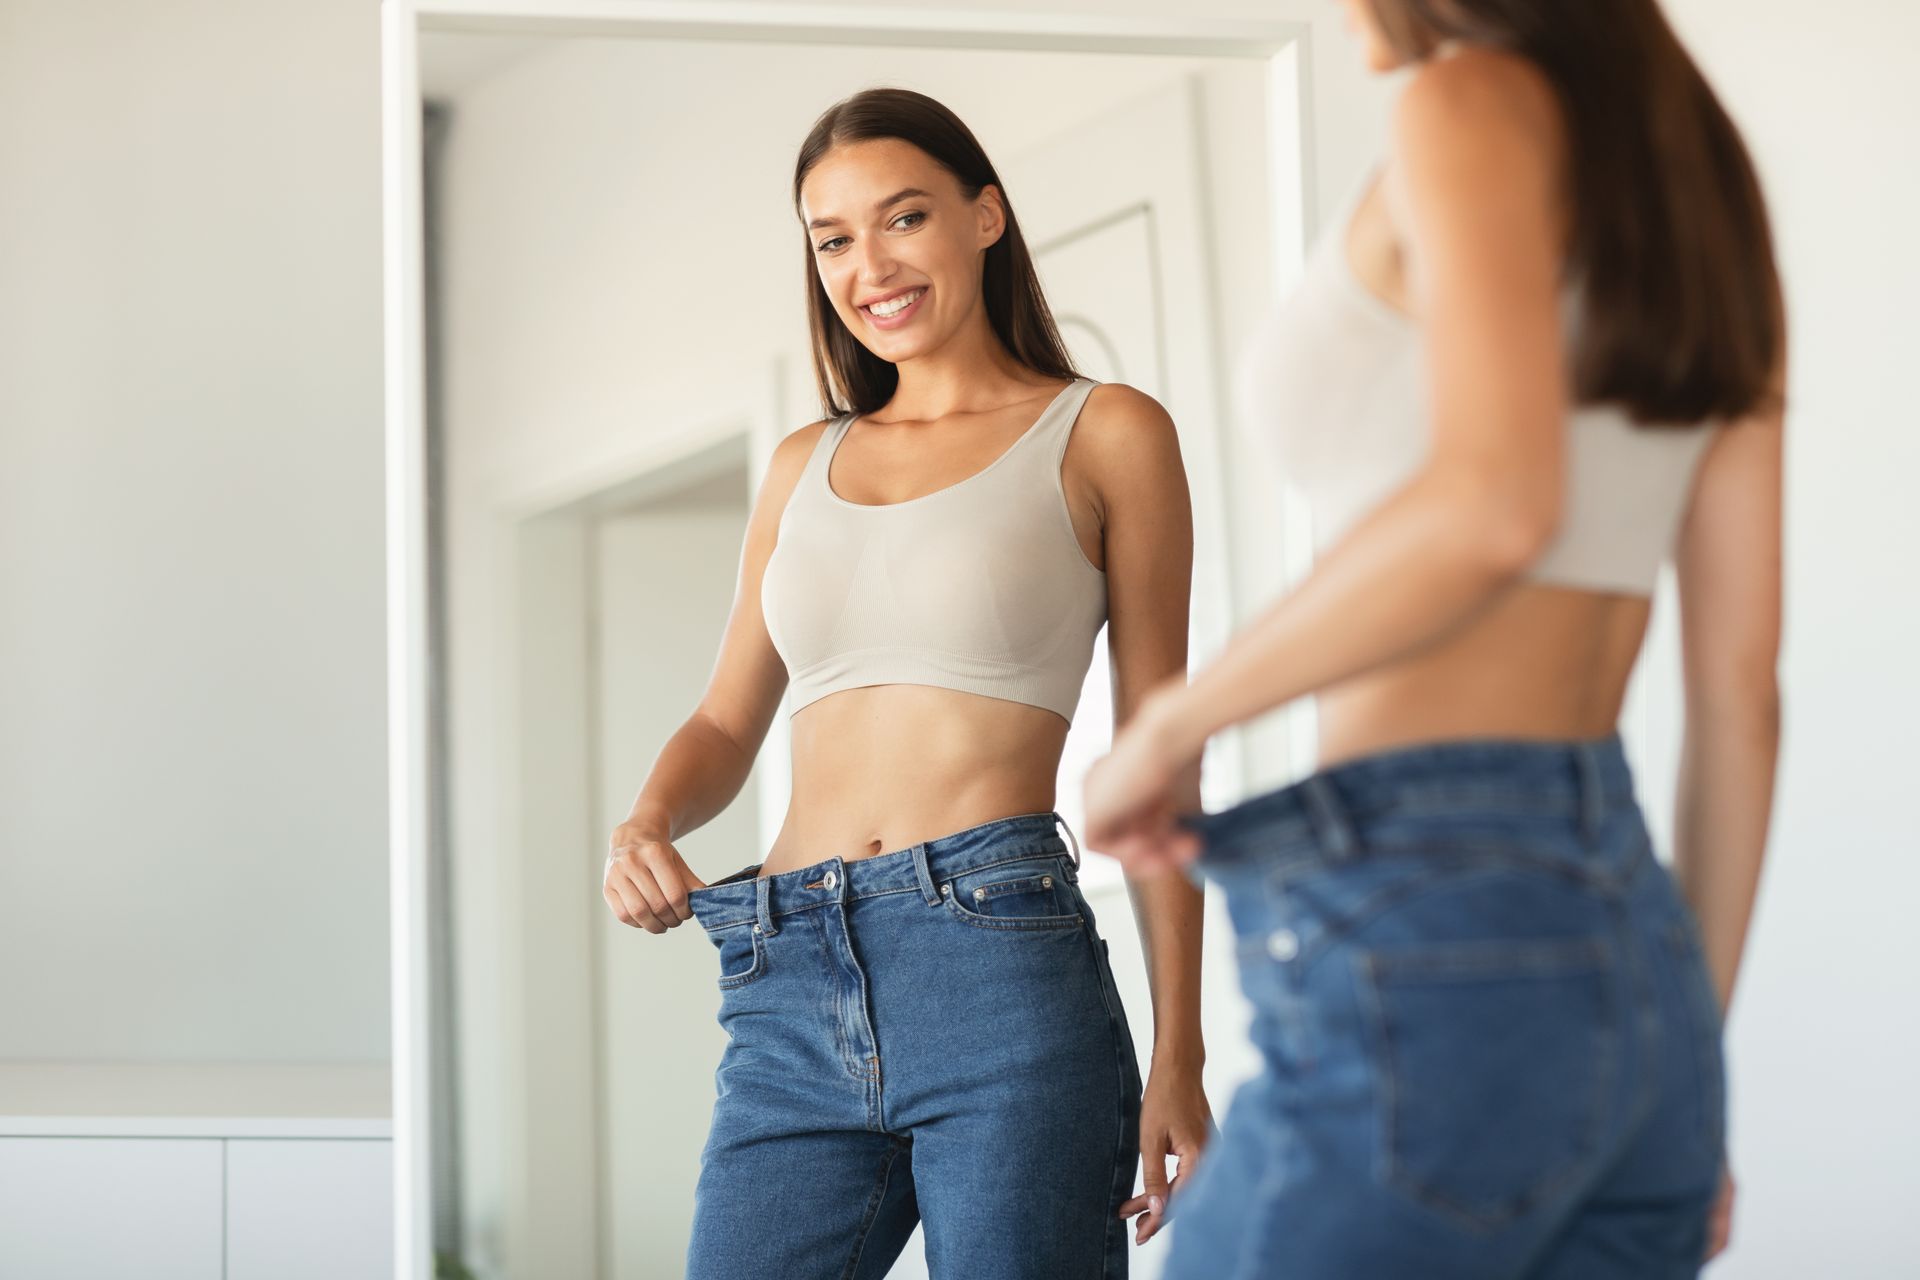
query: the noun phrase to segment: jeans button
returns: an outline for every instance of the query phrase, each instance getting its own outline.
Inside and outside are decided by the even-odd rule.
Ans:
[[[1293,959],[1299,953],[1299,939],[1292,929],[1280,928],[1268,935],[1267,942],[1267,952],[1276,961],[1285,961]]]
[[[833,891],[836,887],[838,882],[836,872],[830,869],[826,874],[823,881],[824,888],[829,891]]]

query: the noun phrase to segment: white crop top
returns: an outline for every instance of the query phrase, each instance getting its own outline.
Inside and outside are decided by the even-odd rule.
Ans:
[[[791,713],[835,691],[876,684],[907,683],[939,686],[1041,706],[1071,721],[1106,611],[1106,577],[1082,552],[1067,507],[1059,471],[1071,430],[1096,381],[1081,377],[1062,390],[1021,437],[983,470],[932,493],[893,504],[856,504],[844,500],[828,485],[829,462],[856,415],[836,417],[823,431],[779,520],[777,541],[764,570],[760,601],[769,636],[789,670]]]
[[[1428,385],[1420,323],[1370,292],[1351,271],[1345,246],[1349,221],[1370,183],[1365,181],[1346,198],[1309,256],[1298,284],[1249,336],[1238,354],[1236,373],[1237,418],[1275,465],[1280,477],[1303,495],[1313,516],[1315,551],[1331,546],[1360,518],[1413,476],[1429,446]],[[1713,434],[1712,425],[1641,427],[1618,406],[1584,405],[1570,410],[1565,498],[1561,526],[1553,542],[1524,575],[1528,580],[1634,594],[1651,594],[1684,512],[1698,460]],[[1562,296],[1569,346],[1578,338],[1578,293]]]

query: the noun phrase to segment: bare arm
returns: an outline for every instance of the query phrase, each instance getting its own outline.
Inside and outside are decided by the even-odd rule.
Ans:
[[[1700,921],[1707,958],[1723,1010],[1730,1003],[1757,890],[1772,807],[1781,713],[1777,671],[1781,627],[1782,417],[1777,409],[1722,429],[1701,464],[1676,554],[1686,706],[1675,820],[1675,868],[1682,891]]]
[[[789,677],[767,631],[760,604],[762,575],[777,538],[778,522],[824,424],[790,433],[776,448],[744,536],[735,595],[714,667],[700,701],[655,758],[626,819],[614,832],[603,896],[622,922],[659,933],[691,917],[685,893],[701,883],[671,846],[673,841],[713,819],[739,794],[776,712]]]
[[[1193,546],[1191,503],[1176,430],[1162,405],[1128,386],[1097,389],[1087,406],[1088,416],[1098,415],[1098,429],[1084,436],[1105,505],[1104,540],[1109,614],[1108,637],[1115,733],[1133,717],[1148,691],[1164,679],[1185,680]],[[1154,1019],[1154,1061],[1177,1061],[1197,1070],[1203,1060],[1199,1017],[1202,897],[1182,876],[1159,876],[1127,883],[1146,955]],[[1177,782],[1175,808],[1200,808],[1199,769],[1197,763]]]
[[[1430,449],[1421,470],[1349,531],[1296,590],[1277,601],[1240,632],[1188,690],[1155,691],[1145,720],[1174,759],[1194,755],[1210,734],[1304,695],[1420,653],[1475,617],[1544,551],[1558,526],[1562,505],[1567,387],[1558,304],[1562,237],[1558,195],[1561,147],[1549,94],[1537,73],[1509,55],[1475,50],[1423,67],[1404,91],[1393,122],[1412,286],[1426,341],[1431,412]]]
[[[1116,735],[1138,711],[1148,691],[1165,679],[1184,682],[1187,660],[1193,541],[1191,499],[1174,424],[1157,401],[1129,387],[1113,386],[1097,389],[1085,412],[1098,415],[1097,430],[1074,437],[1091,456],[1102,499],[1112,700]],[[1135,1241],[1149,1239],[1165,1222],[1166,1198],[1191,1169],[1209,1139],[1212,1121],[1201,1078],[1205,1055],[1201,1023],[1203,894],[1184,877],[1163,875],[1126,881],[1146,958],[1153,1019],[1153,1051],[1140,1117],[1141,1194],[1124,1202],[1117,1213],[1123,1219],[1141,1215]],[[1200,771],[1198,758],[1172,785],[1168,800],[1175,812],[1200,808]],[[1167,1157],[1178,1159],[1176,1178],[1167,1177]]]

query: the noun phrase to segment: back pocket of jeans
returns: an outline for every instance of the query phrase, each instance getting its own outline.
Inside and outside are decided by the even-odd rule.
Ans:
[[[764,942],[756,927],[742,924],[712,931],[707,934],[720,953],[720,974],[717,985],[723,990],[729,990],[746,984],[762,976],[767,968]]]
[[[1620,1050],[1607,946],[1596,938],[1470,942],[1357,954],[1357,974],[1373,1063],[1378,1167],[1384,1181],[1407,1197],[1473,1231],[1490,1231],[1527,1214],[1565,1190],[1593,1166],[1602,1138]]]

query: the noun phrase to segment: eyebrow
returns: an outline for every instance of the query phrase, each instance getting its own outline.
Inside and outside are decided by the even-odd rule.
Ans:
[[[878,212],[902,200],[917,197],[930,197],[930,193],[922,189],[910,187],[901,190],[875,203],[873,210]],[[812,219],[807,225],[809,230],[837,224],[842,220],[837,218],[824,217]]]

